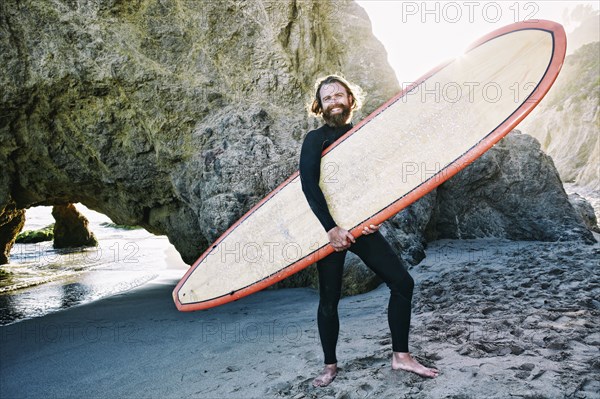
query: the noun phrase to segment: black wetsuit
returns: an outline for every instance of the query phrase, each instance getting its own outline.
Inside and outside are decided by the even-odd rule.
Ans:
[[[408,341],[411,313],[411,304],[414,282],[402,262],[382,235],[377,232],[359,237],[348,249],[353,252],[387,284],[391,292],[388,308],[388,321],[392,337],[392,349],[396,352],[408,352]],[[339,321],[337,309],[341,293],[342,278],[344,261],[347,251],[333,253],[317,262],[319,277],[320,300],[318,311],[318,327],[326,364],[337,363],[336,348],[339,331]],[[299,168],[303,191],[310,206],[326,231],[331,230],[336,224],[330,213],[322,191],[319,186],[321,155],[323,150],[353,127],[349,124],[343,127],[335,128],[325,125],[308,133],[302,146]]]

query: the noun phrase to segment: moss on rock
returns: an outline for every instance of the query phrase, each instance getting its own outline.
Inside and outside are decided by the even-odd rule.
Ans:
[[[15,243],[27,244],[48,241],[52,241],[54,237],[53,228],[54,230],[54,223],[47,226],[37,230],[27,230],[20,233],[17,237]]]
[[[142,229],[142,227],[134,225],[127,225],[112,223],[107,222],[100,223],[100,225],[104,227],[111,228],[126,230],[135,230]]]
[[[12,274],[11,273],[4,270],[0,268],[0,282],[5,282],[5,281],[10,279]]]

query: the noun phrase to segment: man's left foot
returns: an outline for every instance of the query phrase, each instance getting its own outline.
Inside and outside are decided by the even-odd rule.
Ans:
[[[337,374],[337,363],[333,364],[326,364],[323,370],[313,381],[313,386],[318,387],[325,387],[329,385],[335,378]]]
[[[421,364],[408,353],[398,352],[393,352],[392,363],[392,370],[403,370],[412,372],[417,374],[423,377],[430,378],[434,378],[438,376],[439,372],[436,368],[429,368]]]

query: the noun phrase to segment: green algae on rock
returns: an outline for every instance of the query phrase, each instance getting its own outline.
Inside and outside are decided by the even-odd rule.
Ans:
[[[54,223],[47,226],[37,230],[30,230],[22,231],[17,237],[15,243],[27,244],[48,241],[52,241],[54,237],[54,232],[53,234],[54,227]]]

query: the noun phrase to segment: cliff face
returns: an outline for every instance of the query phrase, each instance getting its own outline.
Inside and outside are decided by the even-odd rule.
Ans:
[[[366,115],[398,91],[399,87],[380,43],[373,37],[367,15],[360,7],[349,1],[265,1],[237,2],[140,0],[135,2],[112,0],[90,2],[6,0],[0,3],[0,142],[0,220],[14,220],[7,213],[32,206],[80,202],[121,224],[140,225],[152,232],[167,235],[187,262],[192,262],[211,241],[295,169],[303,135],[318,123],[307,116],[305,105],[310,99],[315,78],[338,71],[362,86],[369,95],[363,111]]]
[[[523,131],[537,138],[542,143],[542,149],[552,157],[563,181],[589,187],[596,190],[600,189],[600,140],[598,132],[600,131],[600,41],[583,46],[566,58],[563,68],[554,85],[540,105],[523,123],[520,127]]]

